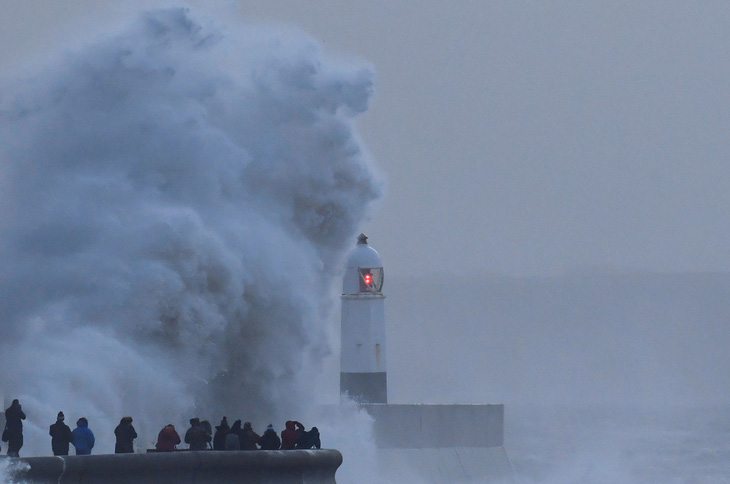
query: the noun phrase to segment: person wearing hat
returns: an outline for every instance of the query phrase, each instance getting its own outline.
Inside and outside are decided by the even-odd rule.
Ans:
[[[133,441],[137,438],[137,433],[132,425],[133,419],[129,416],[125,416],[120,421],[114,432],[116,436],[115,452],[116,454],[125,453],[134,453]]]
[[[258,442],[260,446],[261,450],[278,450],[281,445],[281,440],[274,429],[272,424],[268,424],[267,428],[261,437]]]
[[[213,439],[213,450],[225,450],[225,444],[226,436],[230,429],[226,416],[224,416],[221,421],[220,425],[216,426],[216,430]]]
[[[57,415],[57,421],[50,426],[49,434],[52,438],[51,443],[53,454],[57,456],[62,455],[69,455],[69,445],[72,439],[72,434],[71,430],[64,422],[64,414],[61,410]]]

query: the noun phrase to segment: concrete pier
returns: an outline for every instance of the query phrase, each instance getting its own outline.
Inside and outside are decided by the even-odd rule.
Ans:
[[[399,475],[405,467],[410,469],[408,476],[418,475],[418,482],[440,484],[485,482],[514,483],[514,470],[503,447],[504,409],[503,404],[481,405],[448,405],[364,404],[360,406],[374,418],[373,428],[377,449],[379,472],[397,481]]]
[[[343,461],[339,451],[332,449],[317,450],[255,451],[185,451],[161,453],[20,458],[31,467],[26,471],[15,476],[18,482],[38,484],[129,484],[217,484],[242,483],[261,484],[265,483],[298,484],[334,484],[336,471]]]

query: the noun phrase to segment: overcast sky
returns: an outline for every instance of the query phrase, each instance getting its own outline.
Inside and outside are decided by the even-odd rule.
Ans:
[[[726,271],[730,268],[729,225],[730,171],[727,150],[730,109],[730,10],[725,2],[617,1],[533,2],[320,0],[316,2],[239,0],[239,16],[294,24],[318,40],[327,53],[352,55],[372,62],[378,74],[371,110],[359,119],[363,137],[388,180],[388,193],[371,221],[364,228],[392,276],[437,272],[539,275],[596,268],[667,271]],[[123,18],[135,9],[162,3],[154,1],[127,1],[120,7],[101,0],[66,1],[0,0],[0,67],[5,75],[19,62],[31,63],[59,45],[75,43],[90,28],[98,36],[106,21]]]

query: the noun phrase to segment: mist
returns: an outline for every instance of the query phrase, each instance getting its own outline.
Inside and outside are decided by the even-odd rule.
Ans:
[[[586,483],[714,483],[727,481],[730,419],[726,388],[730,385],[726,323],[729,318],[730,275],[723,273],[655,273],[588,271],[557,277],[457,276],[437,272],[424,277],[390,278],[386,287],[389,353],[389,395],[391,403],[505,403],[505,448],[521,484]]]
[[[27,415],[23,456],[49,454],[48,426],[62,409],[71,424],[84,415],[97,435],[97,452],[112,452],[114,426],[123,415],[133,415],[141,448],[152,446],[159,429],[173,421],[181,432],[192,416],[216,419],[225,414],[263,425],[301,416],[319,399],[314,390],[322,359],[332,353],[331,318],[345,254],[383,185],[354,127],[354,119],[367,108],[374,74],[367,62],[331,62],[313,41],[295,30],[248,24],[227,27],[179,7],[145,12],[38,65],[23,78],[2,77],[0,101],[0,231],[0,277],[1,385],[6,399],[19,398]]]
[[[392,368],[389,375],[394,399],[440,403],[468,403],[501,402],[508,404],[557,405],[688,406],[728,404],[726,388],[730,385],[725,324],[730,315],[726,302],[730,294],[730,276],[722,273],[608,273],[595,270],[561,277],[521,278],[500,276],[464,277],[442,274],[389,281],[388,313]],[[416,360],[416,368],[438,358],[427,380],[407,372],[407,360]]]

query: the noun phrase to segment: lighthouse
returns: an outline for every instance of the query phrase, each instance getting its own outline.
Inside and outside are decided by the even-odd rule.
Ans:
[[[437,484],[464,482],[514,482],[512,468],[503,446],[504,408],[503,404],[450,404],[388,403],[385,334],[385,318],[383,286],[384,278],[383,264],[378,252],[368,245],[366,235],[360,234],[356,244],[349,254],[344,274],[342,295],[340,392],[356,400],[360,409],[366,411],[373,420],[372,430],[376,448],[377,472],[384,476],[400,475],[404,467],[410,468],[421,482]]]
[[[384,295],[382,291],[384,279],[383,264],[378,252],[368,245],[365,234],[360,234],[356,246],[349,254],[343,282],[341,301],[341,347],[340,392],[362,403],[387,403],[387,381],[386,360]]]

